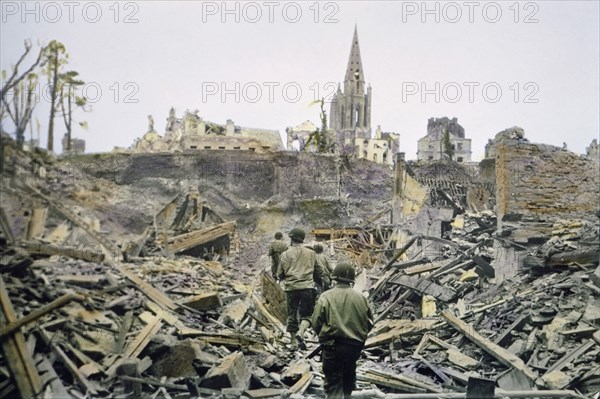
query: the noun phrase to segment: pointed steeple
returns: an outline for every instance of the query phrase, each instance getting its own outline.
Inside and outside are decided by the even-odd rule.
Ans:
[[[345,77],[345,81],[353,80],[364,81],[364,77],[361,59],[359,43],[358,39],[357,26],[355,25],[354,35],[353,36],[351,50],[346,72]]]

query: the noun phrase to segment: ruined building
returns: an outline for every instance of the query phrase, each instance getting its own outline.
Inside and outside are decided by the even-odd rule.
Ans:
[[[427,128],[427,135],[418,140],[417,160],[438,160],[445,157],[444,138],[445,133],[448,132],[451,145],[454,153],[453,159],[459,162],[471,162],[471,139],[465,138],[465,132],[463,127],[457,122],[457,118],[450,119],[446,117],[440,118],[429,118]]]
[[[154,120],[150,114],[148,118],[149,122],[148,130],[142,137],[137,139],[130,149],[135,152],[168,152],[188,150],[244,150],[262,153],[283,150],[281,139],[278,131],[274,130],[251,128],[236,126],[232,120],[227,120],[226,124],[222,125],[207,121],[200,117],[197,110],[193,112],[186,111],[183,118],[178,118],[172,107],[167,120],[164,136],[159,135],[154,128]]]
[[[598,143],[597,139],[593,139],[589,147],[586,147],[586,155],[591,158],[597,161],[597,162],[600,161],[600,152]]]
[[[337,150],[346,153],[354,153],[358,159],[365,159],[378,163],[392,166],[394,162],[394,156],[399,150],[399,133],[383,132],[379,126],[376,131],[375,137],[371,139],[371,107],[372,91],[370,85],[365,89],[365,82],[358,39],[357,28],[355,27],[350,54],[344,80],[344,90],[339,86],[331,101],[329,119],[329,128],[330,140],[334,142]],[[288,150],[315,152],[316,148],[315,144],[309,141],[310,135],[316,131],[317,127],[309,120],[295,127],[286,128],[288,146]]]
[[[69,152],[72,154],[83,154],[85,151],[85,145],[86,143],[84,139],[75,138],[71,138],[71,150],[69,151],[67,150],[68,146],[68,136],[66,132],[62,139],[62,149],[63,153],[65,153]],[[34,146],[38,146],[37,144]]]
[[[317,130],[317,125],[308,120],[295,127],[286,127],[287,139],[287,149],[293,151],[298,151],[317,152],[317,147],[316,142],[309,141],[311,135]]]
[[[393,166],[394,162],[394,154],[399,153],[399,144],[400,134],[389,132],[382,132],[380,126],[378,126],[375,133],[375,137],[370,139],[355,139],[355,145],[357,157],[366,159],[378,163]]]

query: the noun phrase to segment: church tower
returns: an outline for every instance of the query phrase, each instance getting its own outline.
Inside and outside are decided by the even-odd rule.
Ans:
[[[355,26],[351,49],[344,80],[343,92],[339,86],[337,91],[332,100],[330,110],[330,127],[334,132],[338,146],[346,152],[350,152],[354,151],[354,140],[358,138],[369,139],[371,134],[371,98],[372,94],[370,85],[367,87],[365,93],[365,83],[358,38],[357,27]]]

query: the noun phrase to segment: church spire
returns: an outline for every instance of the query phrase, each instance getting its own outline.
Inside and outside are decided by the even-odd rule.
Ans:
[[[364,77],[361,59],[358,39],[357,26],[355,25],[354,35],[353,36],[351,50],[345,77],[345,81],[364,81]]]

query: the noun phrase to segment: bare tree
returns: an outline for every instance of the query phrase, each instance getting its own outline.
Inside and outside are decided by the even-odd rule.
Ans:
[[[12,68],[12,74],[6,79],[6,71],[2,71],[2,76],[3,84],[0,90],[0,102],[5,103],[7,94],[30,74],[32,73],[37,66],[43,67],[47,61],[43,56],[46,47],[42,47],[39,51],[35,62],[23,73],[19,74],[19,68],[31,50],[32,46],[30,39],[24,41],[25,50],[17,62]]]
[[[25,82],[23,79],[14,86],[13,85],[12,93],[13,91],[12,101],[7,102],[5,105],[5,109],[15,126],[16,132],[16,138],[19,149],[23,146],[26,128],[30,121],[37,101],[35,92],[38,80],[36,73],[30,73]]]
[[[46,61],[43,57],[44,47],[41,48],[35,61],[25,72],[20,73],[19,69],[32,48],[31,41],[25,40],[25,50],[15,65],[11,67],[12,71],[8,78],[5,70],[2,71],[2,77],[3,83],[0,92],[0,130],[2,130],[2,122],[8,114],[15,126],[17,143],[19,147],[22,147],[24,140],[24,135],[26,128],[30,121],[35,107],[37,103],[36,91],[38,82],[38,75],[33,72],[37,67],[43,67]],[[8,98],[11,93],[12,97]]]

